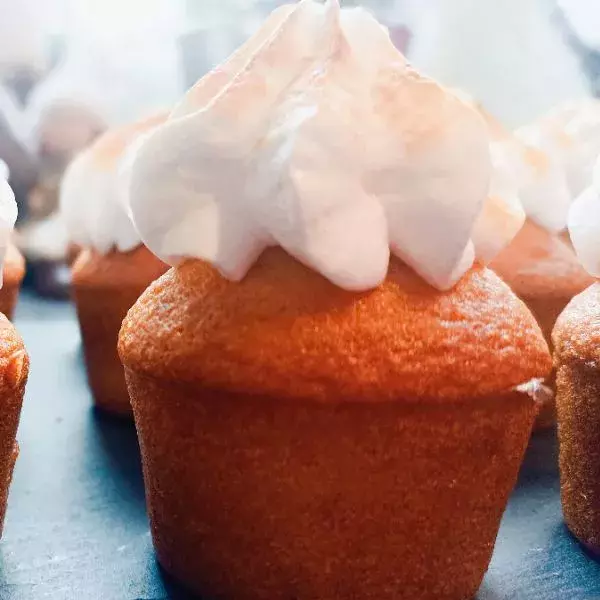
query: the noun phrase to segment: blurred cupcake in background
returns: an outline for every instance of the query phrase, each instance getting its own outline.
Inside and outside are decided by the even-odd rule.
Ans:
[[[167,270],[167,266],[144,247],[127,214],[123,197],[128,177],[119,170],[126,160],[127,150],[139,137],[165,120],[167,114],[158,114],[136,123],[108,131],[77,157],[67,169],[61,187],[60,199],[61,217],[66,227],[68,242],[82,249],[72,266],[72,294],[77,309],[89,382],[96,406],[116,414],[127,415],[131,412],[122,366],[118,358],[116,348],[117,335],[126,312],[148,285]]]
[[[600,462],[597,457],[600,444],[600,327],[600,219],[600,159],[596,164],[594,181],[572,204],[569,215],[569,229],[573,244],[583,265],[590,274],[593,284],[571,300],[558,319],[553,333],[554,347],[554,361],[557,371],[557,401],[561,498],[564,517],[569,530],[595,555],[600,555]]]
[[[3,255],[2,286],[0,290],[0,312],[12,319],[17,302],[21,284],[25,274],[25,262],[23,257],[15,245],[12,236],[14,222],[7,225],[1,222],[0,227],[4,238],[6,228],[10,229],[10,235],[6,237],[5,242],[2,247],[4,251]],[[6,186],[9,176],[8,166],[0,159],[0,185]],[[17,215],[15,209],[15,221]]]
[[[559,225],[566,229],[564,215],[573,200],[591,185],[595,163],[600,151],[600,101],[594,98],[584,98],[557,106],[529,124],[519,128],[515,132],[516,136],[528,146],[537,149],[545,154],[549,160],[564,172],[564,182],[567,192],[566,211],[564,206],[560,206],[561,211]]]
[[[600,139],[593,137],[600,125],[600,112],[595,100],[590,100],[556,109],[550,114],[512,134],[488,115],[487,119],[494,136],[492,152],[501,157],[509,173],[513,174],[519,200],[527,215],[527,220],[510,245],[496,257],[491,266],[526,303],[538,321],[550,346],[552,331],[557,318],[569,301],[591,284],[592,279],[581,265],[571,245],[566,229],[568,212],[572,202],[584,185],[589,185],[593,163],[592,156],[600,151]],[[538,421],[539,426],[551,425],[554,421],[553,402],[549,401]],[[555,381],[551,378],[548,383],[553,386]]]
[[[577,119],[585,118],[580,114],[567,116],[567,108],[554,112],[555,118],[545,117],[537,122],[512,134],[505,130],[497,122],[494,129],[497,133],[493,146],[496,152],[502,154],[517,183],[519,199],[527,215],[527,222],[514,240],[492,263],[492,267],[529,306],[549,341],[555,320],[569,300],[590,284],[590,278],[580,264],[565,233],[569,208],[573,199],[580,191],[586,179],[588,185],[591,179],[591,144]],[[600,138],[595,144],[600,149]],[[596,115],[600,120],[600,110]]]
[[[5,316],[0,314],[0,534],[1,536],[7,504],[9,488],[15,463],[19,452],[16,436],[29,369],[29,358],[21,338],[15,328]],[[0,173],[0,269],[9,252],[9,247],[18,211],[13,192],[5,178]]]
[[[88,146],[105,130],[128,124],[146,115],[171,106],[181,92],[181,78],[175,38],[170,24],[158,22],[156,16],[148,16],[151,22],[145,23],[143,14],[129,20],[119,7],[103,7],[102,14],[90,19],[88,14],[74,5],[74,18],[78,23],[77,30],[69,32],[63,57],[57,65],[33,92],[27,106],[26,115],[29,128],[29,144],[39,156],[40,174],[38,184],[29,196],[26,221],[20,228],[20,241],[24,254],[32,262],[34,283],[39,291],[53,295],[64,295],[68,288],[68,279],[64,261],[71,262],[78,250],[67,242],[63,224],[57,215],[59,187],[65,169],[75,155]],[[111,27],[99,27],[95,17],[106,19]]]

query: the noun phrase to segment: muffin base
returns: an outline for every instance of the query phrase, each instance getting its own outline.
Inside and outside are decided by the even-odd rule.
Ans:
[[[8,500],[9,490],[12,479],[15,464],[18,457],[19,451],[18,443],[14,440],[12,452],[8,455],[2,448],[0,460],[1,461],[0,468],[0,537],[2,536],[3,532]]]
[[[600,374],[598,370],[581,363],[566,363],[559,366],[557,376],[557,400],[559,447],[559,461],[561,484],[561,496],[564,518],[569,529],[582,543],[587,549],[596,554],[600,554],[600,426]]]
[[[409,600],[461,600],[474,597],[488,566],[504,508],[518,472],[537,409],[529,395],[515,391],[488,398],[438,405],[421,402],[370,402],[318,403],[223,393],[160,380],[125,369],[140,442],[151,529],[158,559],[167,571],[203,597],[230,600],[342,600],[346,599]]]
[[[0,379],[0,523],[0,536],[2,535],[10,485],[15,464],[19,451],[16,436],[29,368],[29,359],[23,347],[22,342],[10,324],[4,317],[0,317],[0,333],[5,351],[9,350],[10,354],[3,354],[0,361],[2,368],[2,375]]]
[[[14,314],[18,300],[21,284],[21,280],[14,282],[5,281],[4,284],[0,290],[0,313],[4,314],[9,320],[13,319]]]
[[[0,312],[8,317],[9,320],[12,320],[18,299],[21,284],[25,274],[25,262],[23,257],[15,246],[11,242],[7,249],[3,272],[3,284],[0,290]]]
[[[103,256],[88,250],[83,251],[73,267],[72,294],[77,311],[89,384],[96,407],[107,411],[117,416],[130,417],[132,413],[122,365],[117,352],[117,341],[122,322],[128,311],[149,284],[167,270],[167,266],[156,258],[144,246],[128,253],[114,252]]]

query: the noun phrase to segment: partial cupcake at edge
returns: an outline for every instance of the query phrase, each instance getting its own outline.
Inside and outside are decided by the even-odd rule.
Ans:
[[[0,537],[3,530],[8,498],[8,494],[14,467],[19,451],[16,436],[29,369],[29,358],[23,342],[17,331],[4,314],[0,314]],[[10,247],[10,241],[17,216],[17,207],[14,195],[8,183],[0,174],[0,269]]]
[[[533,312],[550,346],[552,329],[558,316],[571,299],[590,285],[592,279],[581,265],[573,249],[566,230],[568,209],[573,200],[591,181],[594,157],[600,150],[600,104],[594,100],[576,102],[558,108],[536,122],[513,133],[506,130],[491,115],[485,115],[492,138],[492,157],[500,176],[500,186],[516,183],[515,192],[527,215],[527,220],[515,238],[492,262],[491,266]],[[554,374],[547,381],[548,388],[547,401],[538,419],[537,428],[543,428],[555,424],[554,379]]]
[[[17,303],[22,282],[25,275],[25,262],[24,258],[11,238],[9,238],[6,246],[4,257],[4,263],[2,271],[2,286],[0,290],[0,313],[4,314],[8,319],[12,319]],[[9,179],[9,171],[7,165],[0,159],[0,181],[4,182]]]
[[[167,270],[167,266],[144,247],[129,218],[123,198],[127,174],[123,167],[127,160],[127,152],[138,139],[163,121],[167,115],[161,113],[136,123],[107,132],[76,158],[66,171],[60,190],[60,208],[71,244],[81,249],[71,268],[71,289],[78,316],[89,383],[95,405],[115,415],[131,416],[131,409],[122,366],[117,355],[116,344],[121,323],[128,310],[148,285]]]
[[[307,1],[277,9],[253,38],[190,90],[166,121],[140,143],[131,166],[127,198],[135,225],[147,247],[174,266],[143,293],[125,319],[118,339],[140,443],[153,542],[162,567],[202,597],[242,600],[329,599],[462,600],[474,596],[490,560],[502,513],[512,490],[537,411],[536,389],[552,368],[547,344],[532,314],[502,280],[483,265],[516,233],[525,218],[519,207],[490,196],[491,165],[488,130],[482,118],[459,98],[414,71],[392,45],[387,32],[366,11]]]
[[[600,286],[596,280],[600,275],[600,161],[596,165],[594,181],[571,206],[569,217],[569,232],[575,248],[583,265],[594,279],[594,283],[570,302],[558,319],[553,332],[554,360],[557,371],[557,401],[561,495],[564,517],[571,532],[593,553],[600,555],[600,383]]]

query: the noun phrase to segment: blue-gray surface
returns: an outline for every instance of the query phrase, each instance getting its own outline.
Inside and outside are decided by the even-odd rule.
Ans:
[[[92,412],[79,352],[79,338],[73,309],[67,304],[42,302],[25,296],[20,304],[16,324],[24,337],[33,362],[19,433],[21,449],[10,494],[4,538],[0,544],[0,600],[96,600],[183,599],[186,595],[164,579],[154,560],[145,512],[142,481],[134,427]],[[553,435],[536,436],[530,447],[520,481],[507,510],[490,569],[479,595],[479,600],[600,600],[600,566],[583,552],[566,531],[561,519]]]

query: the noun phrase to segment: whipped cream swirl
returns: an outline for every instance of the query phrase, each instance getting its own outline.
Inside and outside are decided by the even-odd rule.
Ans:
[[[267,246],[277,245],[339,286],[353,291],[377,287],[387,275],[390,250],[431,284],[443,290],[452,286],[478,259],[487,262],[514,235],[498,225],[498,218],[513,221],[512,211],[498,197],[487,203],[491,172],[489,140],[484,120],[461,99],[413,70],[390,41],[387,31],[364,9],[340,9],[337,0],[322,3],[307,0],[275,10],[254,37],[192,88],[163,125],[154,130],[139,146],[131,171],[129,201],[133,220],[146,246],[171,265],[188,256],[210,261],[227,279],[240,280]]]
[[[104,254],[114,249],[121,252],[127,252],[140,245],[141,240],[128,214],[125,196],[128,185],[127,173],[122,173],[129,161],[128,151],[140,137],[165,120],[166,114],[161,113],[130,125],[112,130],[104,134],[93,144],[82,152],[74,159],[65,172],[60,188],[60,212],[65,224],[69,241],[84,247],[91,247]]]
[[[0,161],[0,288],[2,284],[2,277],[3,267],[7,252],[11,239],[18,212],[14,194],[7,180],[9,175],[7,166],[4,162]]]
[[[600,102],[591,98],[558,107],[535,122],[516,131],[516,135],[528,148],[530,169],[526,173],[525,184],[520,194],[523,205],[529,217],[548,230],[554,232],[562,231],[566,227],[571,202],[592,183],[594,163],[600,151]]]
[[[582,265],[591,276],[600,277],[600,158],[598,158],[594,168],[592,184],[573,202],[570,208],[568,220],[569,233],[575,250]]]

